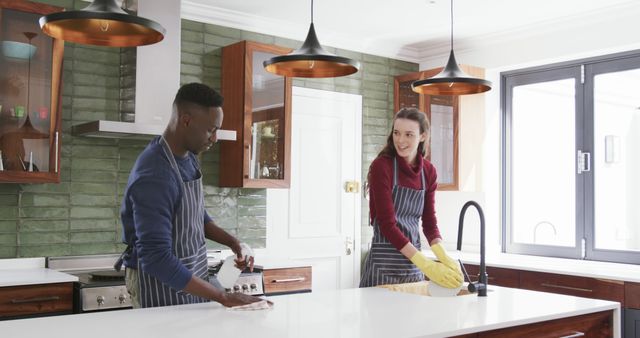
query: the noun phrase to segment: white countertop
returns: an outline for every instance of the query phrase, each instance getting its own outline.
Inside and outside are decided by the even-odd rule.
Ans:
[[[217,303],[210,303],[121,311],[114,311],[7,321],[0,321],[0,332],[6,337],[36,337],[40,336],[73,338],[98,337],[112,338],[116,333],[118,337],[257,337],[265,338],[302,337],[442,337],[515,326],[602,311],[614,310],[614,327],[615,337],[620,337],[620,318],[619,303],[523,290],[491,286],[488,298],[469,295],[450,298],[437,298],[390,291],[382,288],[350,289],[270,297],[275,304],[272,309],[255,311],[235,311],[224,308]]]
[[[0,287],[27,285],[72,282],[78,281],[78,277],[47,268],[24,268],[20,269],[0,269]]]
[[[501,253],[487,253],[486,258],[486,266],[532,271],[552,273],[613,280],[636,282],[640,282],[640,265],[624,264],[595,261],[568,259],[526,255],[521,255]],[[448,253],[452,258],[456,259],[460,258],[464,263],[480,265],[480,257],[479,253],[460,252],[449,249]],[[429,257],[434,258],[432,251],[428,249],[422,251]]]

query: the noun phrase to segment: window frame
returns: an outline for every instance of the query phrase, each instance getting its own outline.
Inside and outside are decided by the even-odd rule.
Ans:
[[[595,249],[595,198],[594,194],[595,168],[591,164],[591,170],[577,175],[577,151],[589,152],[594,162],[594,76],[601,74],[632,69],[640,69],[640,50],[626,52],[558,63],[504,72],[500,73],[501,89],[500,97],[501,149],[501,238],[503,252],[544,256],[638,264],[640,263],[640,252],[631,251],[599,249]],[[513,222],[511,212],[513,202],[512,189],[512,123],[512,110],[513,88],[520,85],[532,84],[570,78],[575,78],[576,98],[575,106],[576,122],[575,126],[576,146],[574,158],[576,166],[576,215],[575,244],[573,248],[535,244],[513,243],[511,235]]]

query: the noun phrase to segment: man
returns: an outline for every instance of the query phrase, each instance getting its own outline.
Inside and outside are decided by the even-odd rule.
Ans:
[[[227,293],[208,283],[205,237],[230,247],[237,256],[236,264],[243,269],[246,263],[238,240],[216,225],[204,208],[202,177],[196,155],[210,148],[216,141],[216,132],[221,126],[223,118],[222,96],[205,84],[191,83],[181,87],[174,100],[171,119],[163,135],[155,137],[139,156],[130,174],[121,209],[123,229],[123,239],[129,246],[124,258],[126,269],[126,282],[134,307],[151,307],[205,302],[211,300],[219,302],[227,307],[252,303],[262,299],[238,293]]]

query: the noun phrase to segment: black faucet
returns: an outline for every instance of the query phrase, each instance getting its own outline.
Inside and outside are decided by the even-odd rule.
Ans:
[[[464,218],[466,211],[470,206],[474,206],[477,210],[480,218],[481,235],[480,242],[480,263],[479,278],[478,282],[473,283],[469,279],[468,291],[473,293],[477,291],[480,297],[487,297],[488,280],[488,276],[486,272],[485,255],[485,221],[482,209],[478,203],[474,201],[468,201],[463,205],[459,218],[457,244],[457,250],[460,251],[462,244],[462,238]]]

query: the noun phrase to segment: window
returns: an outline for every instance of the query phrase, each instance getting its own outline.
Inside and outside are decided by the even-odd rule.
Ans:
[[[503,247],[505,252],[630,263],[640,263],[640,89],[640,52],[633,52],[502,73],[503,130],[502,145],[503,171]]]

